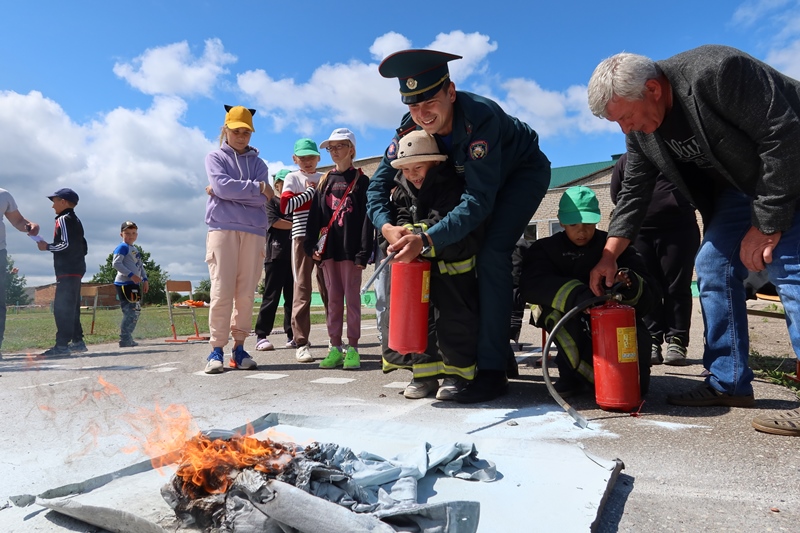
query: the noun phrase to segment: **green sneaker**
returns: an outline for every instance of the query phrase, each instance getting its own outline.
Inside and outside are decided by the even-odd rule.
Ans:
[[[344,359],[343,365],[343,369],[346,370],[359,369],[361,365],[360,364],[360,357],[357,351],[354,347],[350,346],[347,350]]]
[[[343,365],[345,359],[341,351],[338,347],[331,347],[329,351],[327,356],[320,362],[319,367],[325,369],[330,369],[338,367]]]

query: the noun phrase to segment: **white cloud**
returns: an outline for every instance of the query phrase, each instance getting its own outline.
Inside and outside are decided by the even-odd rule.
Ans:
[[[433,42],[427,48],[446,52],[457,51],[457,55],[461,55],[463,59],[448,63],[452,79],[457,81],[464,80],[472,75],[483,71],[482,64],[490,53],[496,51],[498,47],[497,42],[490,42],[489,36],[478,33],[465,34],[461,31],[454,31],[446,34],[442,33],[438,34]]]
[[[203,55],[199,58],[193,57],[189,45],[185,41],[147,50],[129,63],[116,63],[113,68],[114,74],[127,81],[130,85],[146,94],[156,95],[160,94],[188,96],[197,95],[209,96],[218,78],[229,71],[223,67],[237,60],[236,56],[225,52],[221,40],[215,38],[206,40]]]
[[[206,154],[216,146],[198,130],[180,124],[187,103],[177,97],[156,97],[148,110],[116,109],[86,125],[74,124],[58,105],[35,91],[26,95],[3,91],[0,100],[0,183],[13,194],[23,215],[41,225],[45,239],[51,238],[54,214],[46,197],[58,188],[71,187],[81,196],[76,211],[83,222],[89,247],[87,266],[90,273],[95,272],[119,241],[119,223],[132,218],[140,226],[140,243],[153,259],[174,275],[196,280],[208,276],[204,260],[206,227],[204,223],[206,175],[203,162]],[[53,282],[52,254],[38,251],[25,234],[8,230],[8,249],[30,287]],[[176,271],[168,267],[177,257],[184,263],[175,262]],[[20,123],[18,116],[26,116],[26,122]]]
[[[796,0],[751,0],[744,3],[737,8],[731,20],[733,24],[763,36],[763,42],[759,44],[760,48],[767,50],[764,61],[786,74],[795,78],[800,78],[800,60],[797,55],[800,50],[800,3]]]
[[[296,82],[293,78],[273,79],[265,70],[248,71],[237,76],[239,88],[255,102],[259,111],[272,118],[276,129],[280,131],[287,127],[292,127],[301,135],[309,135],[317,131],[344,125],[357,129],[372,127],[388,128],[393,127],[404,110],[397,93],[396,81],[383,78],[377,73],[377,64],[352,61],[348,63],[326,64],[318,67],[307,82]]]
[[[85,129],[73,123],[57,103],[45,97],[38,91],[32,91],[26,95],[8,91],[0,91],[0,162],[0,183],[7,185],[19,184],[26,185],[34,179],[54,179],[60,170],[80,168],[84,163],[80,149],[87,133]]]
[[[202,58],[192,57],[187,42],[147,50],[130,63],[115,65],[114,72],[139,90],[155,96],[147,109],[118,107],[82,124],[75,123],[57,103],[36,92],[25,94],[0,91],[0,185],[13,193],[24,215],[42,224],[44,236],[50,237],[53,214],[46,196],[61,186],[73,187],[82,197],[77,212],[85,224],[90,253],[86,260],[91,275],[118,243],[120,222],[129,218],[140,224],[140,243],[173,277],[195,281],[208,276],[204,258],[206,227],[204,223],[206,179],[203,159],[217,144],[197,128],[184,124],[189,104],[179,96],[210,94],[228,64],[235,61],[218,39],[209,39]],[[353,127],[360,139],[388,138],[407,108],[400,102],[396,80],[382,78],[377,71],[378,61],[391,52],[413,46],[408,39],[394,32],[376,38],[369,50],[372,60],[319,65],[306,80],[273,77],[265,69],[237,73],[238,88],[254,102],[268,126],[258,132],[289,130],[321,140],[336,126]],[[459,87],[495,98],[508,112],[529,123],[543,137],[569,136],[584,133],[617,132],[615,125],[592,117],[586,105],[585,87],[575,86],[563,91],[544,89],[533,79],[504,79],[491,69],[490,57],[499,46],[484,34],[455,31],[438,35],[426,48],[456,51],[465,58],[451,63],[451,72]],[[39,252],[23,234],[9,230],[9,250],[31,286],[53,282],[51,254]],[[292,168],[290,152],[268,163],[271,175],[283,168]]]
[[[741,25],[745,27],[750,27],[764,17],[789,3],[792,0],[749,0],[740,5],[736,10],[732,18],[732,22],[737,25]]]
[[[599,119],[591,114],[588,108],[585,86],[572,86],[565,92],[547,91],[534,81],[525,79],[510,79],[501,85],[507,92],[506,98],[499,102],[509,114],[516,116],[530,125],[542,138],[560,135],[575,135],[589,133],[617,132],[619,127],[608,121]]]
[[[369,50],[373,58],[379,62],[393,53],[398,51],[411,48],[411,41],[401,34],[394,32],[389,32],[375,39]]]
[[[237,76],[239,88],[257,103],[258,108],[273,119],[275,128],[279,131],[291,127],[301,135],[309,135],[318,130],[344,125],[357,129],[396,127],[398,119],[406,109],[399,100],[396,80],[381,77],[377,70],[379,60],[394,52],[411,47],[411,42],[401,34],[390,32],[375,39],[369,50],[376,62],[367,63],[355,60],[346,63],[324,64],[316,69],[307,82],[298,82],[292,78],[276,79],[263,69],[247,71]],[[461,81],[482,70],[486,57],[497,48],[497,44],[490,41],[489,37],[478,33],[466,34],[460,30],[445,34],[439,34],[427,48],[443,50],[458,50],[465,58],[450,64],[453,79]]]
[[[766,62],[782,72],[796,79],[800,79],[800,41],[796,41],[781,49],[774,49],[769,52],[765,60]]]

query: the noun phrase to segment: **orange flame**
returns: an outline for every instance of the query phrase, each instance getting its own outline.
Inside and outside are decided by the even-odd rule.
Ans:
[[[98,376],[98,381],[103,387],[102,391],[96,391],[93,393],[95,398],[99,399],[104,396],[108,396],[117,395],[124,399],[125,398],[120,389],[116,386],[104,380],[102,376]]]
[[[133,452],[140,449],[151,457],[151,462],[154,468],[160,471],[165,466],[176,461],[180,455],[180,450],[191,435],[195,435],[199,431],[185,405],[172,404],[162,410],[157,403],[153,411],[142,408],[129,419],[128,423],[137,431],[137,435],[131,436],[137,444],[122,450],[127,453]]]
[[[251,467],[260,472],[276,475],[283,471],[295,455],[295,447],[266,440],[260,440],[246,436],[235,436],[228,441],[220,439],[211,440],[207,436],[200,434],[187,441],[183,449],[177,474],[183,481],[183,491],[192,494],[197,493],[197,487],[209,494],[224,493],[232,482],[238,470]]]

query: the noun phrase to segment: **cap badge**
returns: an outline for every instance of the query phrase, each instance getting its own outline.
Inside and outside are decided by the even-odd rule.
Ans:
[[[408,78],[406,82],[407,89],[414,90],[417,88],[418,84],[416,80],[412,78]]]

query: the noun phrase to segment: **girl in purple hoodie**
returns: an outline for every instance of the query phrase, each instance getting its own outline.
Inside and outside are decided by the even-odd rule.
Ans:
[[[268,167],[258,155],[259,151],[248,144],[254,131],[252,120],[255,111],[241,106],[224,106],[227,112],[220,136],[220,148],[208,154],[205,161],[209,184],[206,188],[208,196],[205,218],[208,229],[206,244],[206,261],[208,265],[211,284],[209,323],[211,351],[205,369],[208,374],[223,373],[224,349],[230,335],[234,341],[229,367],[236,369],[255,369],[257,364],[242,347],[251,330],[255,288],[258,283],[265,256],[265,240],[267,225],[266,201],[275,195],[268,181]]]

